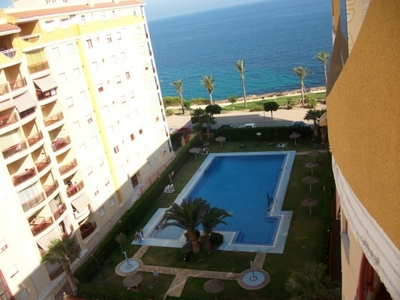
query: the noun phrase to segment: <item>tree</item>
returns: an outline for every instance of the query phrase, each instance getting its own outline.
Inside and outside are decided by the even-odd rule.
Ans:
[[[205,87],[209,94],[210,104],[213,104],[212,95],[212,93],[214,89],[214,80],[211,75],[206,75],[202,78],[201,82]]]
[[[319,120],[319,119],[326,111],[325,109],[319,110],[312,109],[308,110],[304,118],[306,120],[313,120],[314,125],[313,126],[313,138],[314,140],[317,139],[319,130],[319,125],[317,121]]]
[[[335,288],[326,274],[326,266],[321,263],[317,263],[307,263],[304,268],[300,271],[296,271],[292,273],[285,284],[285,289],[293,295],[292,300],[327,300],[340,299],[341,295],[341,292],[339,288]]]
[[[232,95],[228,97],[228,101],[230,102],[232,106],[232,110],[234,110],[234,108],[233,104],[237,102],[237,96],[233,95]]]
[[[324,72],[325,84],[325,88],[327,84],[327,63],[329,59],[329,52],[324,51],[319,51],[315,57],[316,59],[320,60],[323,65]]]
[[[211,249],[211,244],[210,240],[211,234],[216,227],[220,224],[227,224],[224,219],[227,217],[231,217],[232,215],[225,210],[216,207],[212,207],[203,217],[202,226],[203,226],[204,236],[206,237],[205,241],[205,245],[204,247],[206,251],[212,250]]]
[[[124,252],[123,249],[122,244],[126,241],[126,237],[124,233],[121,232],[117,234],[115,240],[118,244],[119,243],[122,253]]]
[[[268,112],[269,110],[271,113],[271,117],[273,121],[273,111],[275,111],[279,109],[279,104],[277,102],[273,101],[268,101],[264,103],[264,111]]]
[[[308,67],[303,68],[302,66],[296,66],[298,67],[294,67],[292,70],[299,78],[300,82],[301,94],[301,99],[302,107],[304,107],[304,95],[305,91],[304,80],[307,75],[312,73],[308,68]]]
[[[70,258],[77,257],[76,255],[75,240],[71,238],[63,238],[62,240],[58,239],[52,240],[48,250],[44,254],[42,257],[42,262],[45,263],[47,262],[51,264],[60,264],[64,271],[72,289],[74,297],[77,295],[77,284],[80,282],[73,275],[70,267],[71,261],[70,263]]]
[[[193,128],[197,133],[199,139],[201,140],[202,138],[202,134],[204,119],[205,110],[204,110],[200,108],[196,108],[191,114],[191,123],[194,124]]]
[[[204,216],[210,208],[209,203],[201,198],[196,198],[194,199],[190,198],[186,200],[184,199],[181,205],[174,203],[171,206],[165,213],[162,223],[163,223],[162,228],[165,228],[169,226],[176,226],[186,230],[187,236],[190,241],[191,241],[192,245],[193,252],[196,253],[200,252],[200,246],[197,234],[196,233],[197,228],[203,221]]]
[[[181,104],[182,112],[183,115],[185,112],[184,107],[185,107],[183,98],[182,93],[183,93],[183,89],[182,84],[183,86],[183,80],[181,79],[178,80],[171,83],[171,85],[175,87],[176,90],[179,95]]]
[[[240,60],[235,63],[235,66],[239,73],[241,78],[242,83],[242,87],[244,103],[244,107],[247,108],[246,94],[245,87],[245,78],[244,74],[245,68],[245,62],[242,60]]]

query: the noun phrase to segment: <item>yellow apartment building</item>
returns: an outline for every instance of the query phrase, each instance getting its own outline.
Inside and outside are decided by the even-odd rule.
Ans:
[[[400,41],[400,2],[396,0],[332,0],[334,45],[332,51],[327,92],[328,128],[331,151],[333,155],[333,171],[336,183],[337,199],[337,217],[340,221],[341,227],[342,294],[342,299],[348,300],[381,299],[400,299],[400,134],[400,61],[399,57]]]
[[[65,276],[59,265],[41,264],[41,254],[47,250],[51,240],[67,236],[75,240],[80,258],[72,262],[73,271],[81,264],[148,185],[149,180],[158,175],[175,156],[171,145],[143,2],[138,0],[124,1],[101,1],[19,0],[14,2],[15,8],[0,10],[0,152],[0,287],[1,299],[62,299],[62,293],[68,289]]]

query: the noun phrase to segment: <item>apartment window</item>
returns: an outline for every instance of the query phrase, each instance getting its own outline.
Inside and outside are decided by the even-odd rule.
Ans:
[[[86,101],[87,99],[87,97],[85,91],[81,91],[83,92],[80,92],[79,97],[82,102]]]
[[[139,48],[139,52],[142,54],[144,54],[146,52],[145,47],[145,45],[141,45]]]
[[[54,47],[56,48],[52,48],[52,55],[55,59],[56,58],[60,57],[60,52],[58,47]]]
[[[98,71],[99,70],[98,63],[96,62],[92,62],[92,67],[93,71]]]
[[[11,278],[15,276],[19,271],[16,265],[13,265],[9,270],[9,274]]]
[[[117,59],[115,55],[114,54],[111,58],[112,63],[115,64],[117,63]]]
[[[111,197],[109,200],[110,205],[111,207],[115,205],[116,202],[114,197]]]
[[[88,166],[86,169],[86,173],[88,176],[92,174],[93,173],[93,169],[92,166]]]
[[[117,146],[114,147],[114,152],[115,154],[119,153],[119,147]]]
[[[135,138],[134,134],[132,133],[130,136],[131,141],[133,141]]]
[[[139,25],[136,29],[136,34],[137,36],[141,36],[142,34],[142,29]]]
[[[130,78],[130,72],[126,72],[125,75],[126,75],[126,79],[129,80]]]
[[[148,160],[147,162],[147,166],[146,164],[147,170],[149,170],[151,169],[151,164]]]
[[[133,113],[134,113],[134,118],[138,118],[139,117],[139,113],[138,109],[135,109]]]
[[[107,34],[106,38],[107,36],[107,41],[108,43],[112,43],[112,39],[111,34]]]
[[[156,117],[156,122],[160,121],[159,120],[159,116]]]
[[[2,240],[0,243],[0,253],[1,253],[7,249],[8,247],[8,246],[5,240]]]
[[[82,154],[86,152],[87,150],[87,149],[85,144],[81,144],[79,147],[79,151],[81,155]]]
[[[130,115],[129,114],[125,116],[126,121],[129,123],[131,118],[130,119]]]
[[[125,96],[121,96],[121,104],[125,104],[126,103],[126,99]]]
[[[104,161],[103,157],[100,157],[98,160],[99,167],[103,166],[104,165]]]
[[[86,24],[86,19],[84,15],[82,15],[81,18],[81,23],[82,25],[86,25],[87,23]]]
[[[53,21],[49,21],[45,22],[45,27],[47,32],[53,32],[54,30],[54,21],[52,20]]]
[[[99,190],[97,186],[95,187],[94,196],[97,196],[99,194]]]
[[[66,45],[67,52],[68,54],[72,54],[75,53],[73,44],[71,43]]]
[[[116,20],[117,19],[116,12],[114,11],[112,11],[112,16],[113,20]]]
[[[121,54],[121,60],[124,61],[126,60],[126,54],[127,53],[123,52]]]
[[[80,123],[81,122],[77,121],[73,123],[73,130],[76,131],[76,132],[80,130]]]
[[[87,48],[92,48],[93,46],[92,40],[91,39],[87,39],[89,40],[86,40]]]
[[[105,211],[104,207],[100,207],[99,209],[99,213],[100,217],[104,216],[105,215]]]
[[[107,21],[107,18],[104,12],[102,15],[102,21],[105,22]]]
[[[67,18],[63,18],[65,19],[61,19],[61,28],[64,29],[68,29],[69,27],[69,19]]]
[[[130,91],[130,96],[132,100],[135,96],[134,91]]]
[[[108,176],[106,176],[104,182],[105,186],[108,186],[110,182]]]
[[[91,114],[89,114],[86,116],[87,124],[93,123],[91,122],[93,121],[92,118]]]
[[[101,84],[99,84],[98,87],[98,92],[100,92],[100,93],[104,91],[103,85]]]
[[[121,40],[122,38],[121,32],[116,32],[116,34],[117,40]]]
[[[74,78],[80,78],[81,76],[79,68],[77,68],[73,70]]]
[[[133,11],[133,15],[136,16],[137,16],[137,13],[135,8]]]
[[[143,134],[143,130],[141,128],[139,131],[139,134]]]
[[[112,125],[108,127],[108,132],[111,136],[114,132],[114,128],[113,125]]]
[[[109,109],[107,105],[106,105],[104,106],[103,106],[102,110],[105,115],[109,113]]]
[[[121,76],[117,76],[116,78],[117,84],[121,84]]]
[[[92,140],[92,144],[93,146],[97,145],[99,141],[97,136],[93,136],[91,140]]]

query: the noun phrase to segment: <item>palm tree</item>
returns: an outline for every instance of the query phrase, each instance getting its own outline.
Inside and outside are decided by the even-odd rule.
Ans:
[[[180,206],[174,202],[169,209],[165,213],[162,223],[163,223],[162,228],[170,226],[176,226],[186,230],[187,236],[190,241],[191,241],[192,245],[193,252],[196,253],[200,252],[200,246],[198,238],[196,231],[198,226],[203,222],[203,217],[207,211],[209,211],[209,203],[201,198],[194,198],[196,199],[189,198],[188,200],[184,200]]]
[[[317,139],[319,130],[319,125],[317,121],[319,120],[319,119],[326,111],[325,109],[319,110],[313,109],[309,109],[311,110],[308,110],[304,118],[306,120],[313,120],[313,138],[314,140]]]
[[[70,257],[76,257],[75,239],[70,238],[63,238],[62,240],[56,239],[51,241],[49,248],[42,257],[42,262],[45,263],[47,262],[51,264],[55,264],[57,263],[61,265],[64,271],[72,289],[74,297],[77,295],[77,284],[80,282],[73,275],[70,266],[71,262],[70,261]]]
[[[320,60],[323,65],[324,72],[325,84],[325,88],[327,84],[327,68],[326,66],[329,59],[329,52],[321,51],[320,52],[319,51],[315,57],[316,59]]]
[[[232,106],[232,110],[234,110],[234,102],[235,104],[237,100],[237,96],[233,95],[232,95],[228,97],[228,101],[230,102]]]
[[[220,224],[227,224],[224,219],[227,217],[231,217],[232,215],[225,210],[216,207],[212,207],[203,217],[202,226],[203,226],[204,236],[206,237],[205,242],[204,249],[207,251],[211,250],[211,242],[210,240],[211,234],[216,227]]]
[[[183,86],[182,88],[183,80],[181,79],[178,80],[173,82],[172,81],[171,85],[174,86],[178,94],[179,94],[181,105],[182,110],[182,114],[186,113],[185,112],[184,107],[184,102],[182,94],[183,92]]]
[[[341,293],[340,289],[334,287],[329,278],[326,274],[326,266],[321,263],[307,263],[304,268],[300,271],[296,271],[292,273],[285,284],[286,290],[294,296],[289,300],[327,300],[340,299]]]
[[[239,73],[241,78],[242,83],[242,87],[244,103],[245,108],[247,108],[246,96],[245,85],[245,78],[244,74],[245,68],[245,62],[242,60],[240,60],[235,63],[235,66]]]
[[[307,75],[312,73],[308,68],[308,67],[303,68],[302,66],[297,66],[292,69],[293,72],[296,73],[300,80],[301,93],[301,97],[302,107],[304,107],[304,93],[305,91],[304,80]]]
[[[211,75],[206,75],[202,78],[201,82],[205,87],[207,90],[208,91],[210,100],[210,104],[213,104],[212,95],[212,93],[214,89],[214,80]]]
[[[119,243],[121,250],[122,254],[124,252],[123,249],[122,244],[126,241],[126,237],[124,233],[121,232],[117,234],[115,240],[118,244]]]

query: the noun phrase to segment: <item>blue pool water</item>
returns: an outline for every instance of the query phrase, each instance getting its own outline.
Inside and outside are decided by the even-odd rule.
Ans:
[[[194,198],[199,197],[205,199],[213,206],[224,209],[233,215],[225,219],[228,225],[222,224],[215,229],[218,231],[237,231],[234,242],[241,243],[270,244],[273,242],[277,226],[280,218],[276,217],[270,216],[269,211],[270,204],[267,196],[274,198],[277,185],[280,179],[281,171],[286,155],[282,154],[270,155],[230,156],[215,157],[211,163],[204,172],[186,198]]]

